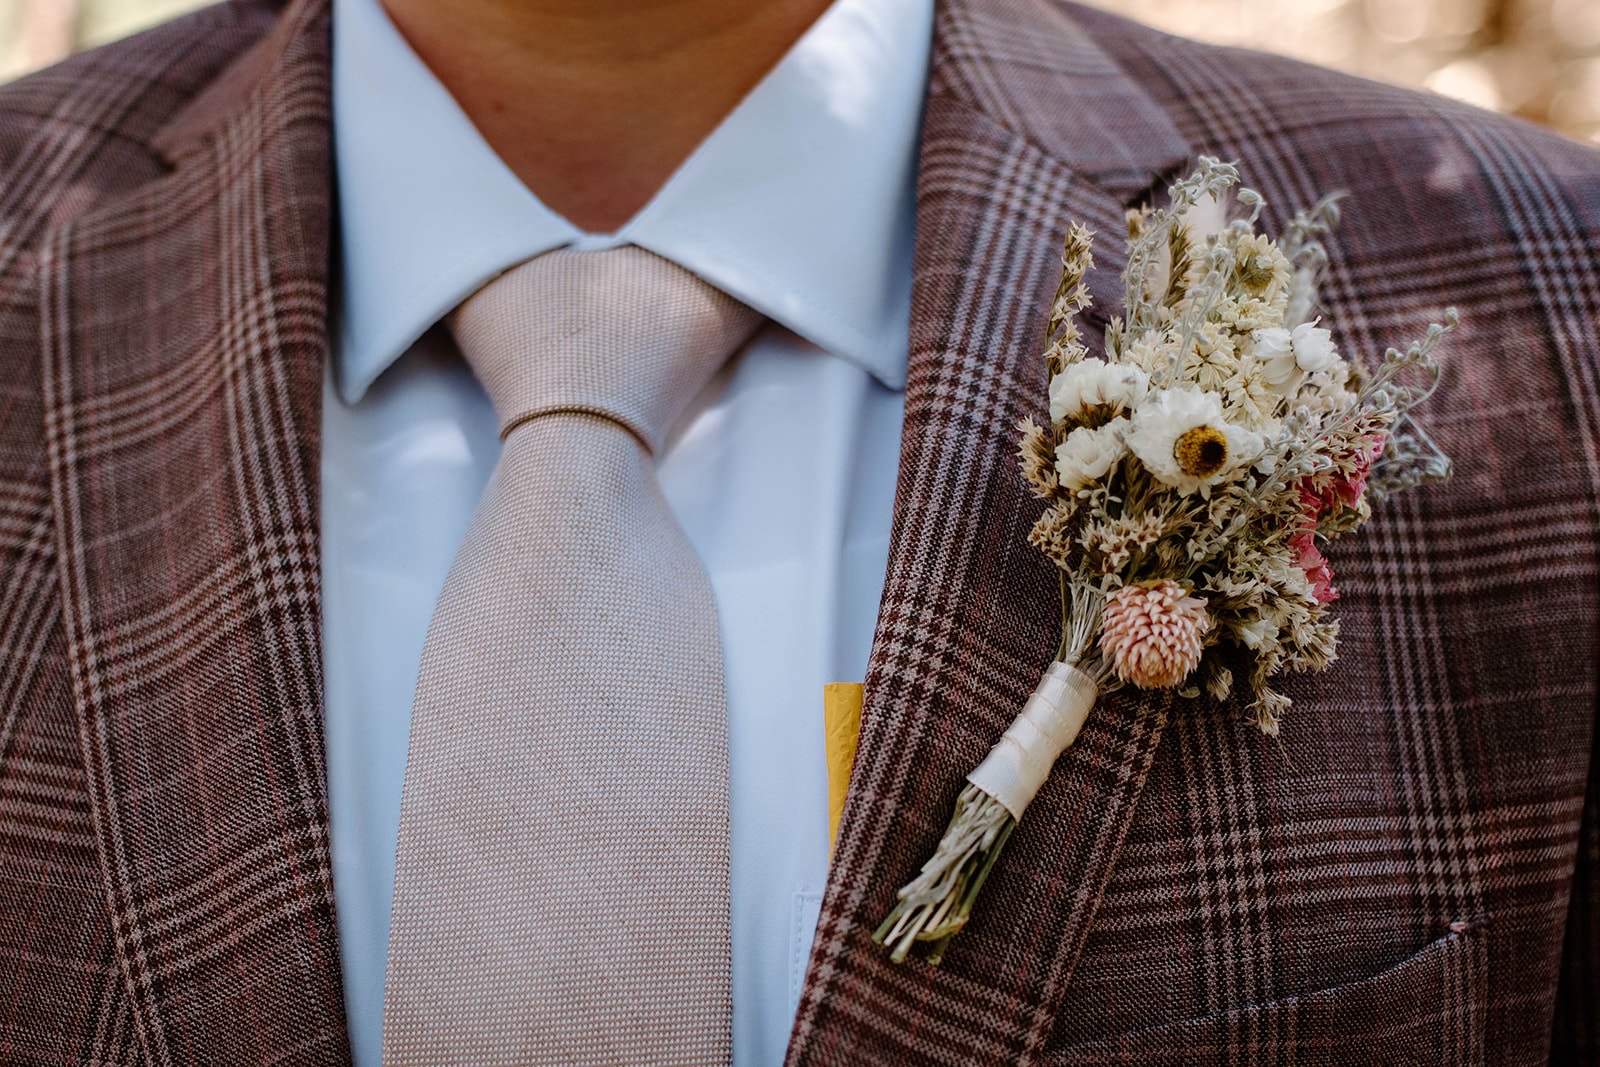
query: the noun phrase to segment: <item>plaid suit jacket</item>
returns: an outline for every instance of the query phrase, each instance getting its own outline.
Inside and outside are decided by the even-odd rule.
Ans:
[[[1057,0],[943,0],[929,85],[921,162],[910,375],[890,559],[866,684],[862,742],[789,1056],[790,1064],[1595,1063],[1600,992],[1600,773],[1595,750],[1600,604],[1600,154],[1510,119],[1260,54],[1202,46]],[[318,430],[329,272],[328,0],[240,0],[67,62],[0,89],[0,1062],[11,1064],[316,1064],[348,1061],[329,859],[319,665]],[[1336,545],[1342,660],[1326,675],[1296,677],[1281,749],[1253,731],[1239,705],[1124,692],[1104,701],[1033,806],[988,887],[983,910],[938,967],[889,964],[867,935],[941,831],[958,784],[1022,703],[1055,646],[1056,588],[1046,561],[1023,542],[1037,509],[1013,472],[1013,421],[1046,406],[1039,342],[1064,227],[1081,218],[1104,235],[1090,289],[1113,301],[1121,214],[1202,151],[1234,159],[1272,202],[1268,224],[1332,188],[1353,194],[1332,252],[1326,311],[1346,351],[1368,361],[1457,303],[1464,316],[1428,425],[1459,464],[1455,479],[1385,503],[1362,534]]]

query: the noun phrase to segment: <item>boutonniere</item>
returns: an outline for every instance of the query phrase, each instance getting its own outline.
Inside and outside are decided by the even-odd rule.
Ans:
[[[1436,388],[1440,371],[1433,350],[1458,319],[1453,308],[1405,351],[1391,348],[1370,374],[1343,359],[1317,313],[1317,287],[1328,261],[1322,240],[1339,221],[1336,195],[1296,214],[1277,241],[1256,232],[1264,198],[1238,184],[1237,167],[1202,156],[1197,172],[1171,186],[1167,206],[1130,212],[1123,315],[1105,329],[1105,359],[1089,357],[1075,319],[1091,302],[1082,280],[1091,265],[1091,235],[1080,223],[1069,230],[1047,331],[1049,423],[1019,422],[1021,475],[1045,506],[1028,539],[1057,565],[1061,596],[1061,645],[1034,693],[957,797],[953,817],[938,847],[873,936],[899,962],[919,943],[934,964],[968,920],[1000,852],[1060,754],[1071,745],[1098,698],[1128,685],[1223,701],[1239,684],[1249,688],[1248,712],[1264,734],[1275,736],[1292,700],[1271,686],[1281,671],[1322,671],[1334,660],[1338,626],[1328,607],[1338,596],[1322,545],[1361,526],[1384,496],[1450,474],[1450,462],[1410,414]]]

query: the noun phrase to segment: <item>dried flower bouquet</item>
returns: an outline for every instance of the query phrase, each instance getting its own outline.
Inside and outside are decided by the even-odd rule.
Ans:
[[[1275,736],[1291,700],[1270,685],[1282,670],[1322,671],[1334,660],[1338,626],[1326,606],[1338,596],[1321,546],[1367,521],[1374,503],[1398,490],[1450,475],[1450,462],[1410,415],[1438,384],[1435,345],[1457,322],[1453,308],[1406,350],[1390,349],[1370,375],[1343,359],[1314,312],[1327,258],[1322,240],[1338,222],[1337,196],[1296,214],[1277,242],[1255,231],[1265,201],[1238,183],[1237,167],[1203,156],[1195,173],[1172,185],[1167,206],[1129,212],[1124,316],[1106,329],[1104,359],[1089,356],[1074,318],[1090,303],[1083,280],[1091,264],[1091,234],[1080,224],[1070,228],[1047,332],[1049,423],[1021,420],[1021,476],[1046,506],[1028,539],[1059,568],[1062,632],[1058,653],[1023,710],[963,788],[943,840],[874,935],[898,963],[920,942],[934,964],[966,921],[1004,845],[1060,753],[1073,742],[1097,697],[1128,685],[1224,700],[1236,685],[1249,686],[1248,714],[1264,733]]]

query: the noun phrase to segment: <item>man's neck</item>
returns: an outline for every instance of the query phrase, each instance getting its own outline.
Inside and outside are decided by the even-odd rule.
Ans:
[[[731,111],[826,8],[830,0],[383,0],[384,6],[406,39],[458,102],[492,148],[546,205],[586,232],[613,232],[636,213],[713,128]]]

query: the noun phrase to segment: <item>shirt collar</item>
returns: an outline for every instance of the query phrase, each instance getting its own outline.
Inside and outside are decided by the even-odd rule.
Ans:
[[[418,337],[485,281],[523,259],[565,245],[597,248],[633,243],[680,263],[822,349],[861,365],[890,389],[905,387],[917,144],[932,28],[932,0],[837,0],[687,160],[637,215],[613,235],[585,234],[540,202],[503,163],[393,25],[377,0],[334,0],[333,102],[340,240],[336,381],[342,398],[352,404]]]

